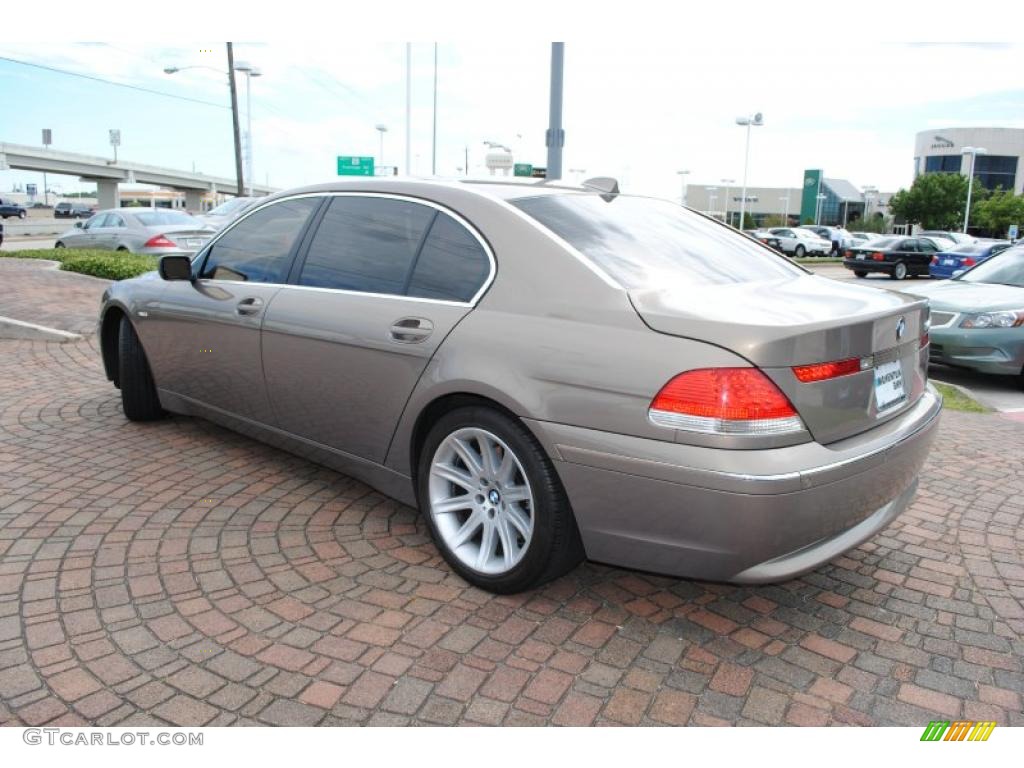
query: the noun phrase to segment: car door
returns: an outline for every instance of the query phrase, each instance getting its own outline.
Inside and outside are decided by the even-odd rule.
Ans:
[[[285,281],[311,214],[323,202],[321,197],[309,196],[277,201],[254,211],[212,241],[193,261],[195,281],[169,281],[157,302],[151,307],[142,338],[158,388],[219,411],[265,424],[274,423],[264,384],[260,346],[260,330],[266,309]]]
[[[494,273],[493,258],[481,237],[456,214],[420,200],[365,194],[342,194],[333,196],[296,267],[292,284],[282,289],[268,308],[263,327],[263,360],[268,392],[280,427],[288,432],[358,457],[382,463],[404,407],[424,368],[450,331],[468,313]]]
[[[108,214],[104,213],[100,213],[86,220],[80,229],[76,229],[71,235],[64,240],[66,247],[73,248],[93,248],[96,240],[97,234],[102,228],[107,218]]]
[[[935,244],[929,240],[925,239],[916,239],[916,244],[918,253],[909,257],[908,267],[912,273],[919,274],[924,274],[928,273],[930,264],[932,259],[939,251]]]
[[[90,247],[106,250],[115,250],[118,238],[125,230],[125,221],[122,215],[115,213],[108,213],[105,218],[100,227],[93,232],[93,240]]]
[[[778,238],[780,242],[780,246],[785,253],[790,253],[794,250],[796,243],[796,239],[792,231],[787,228],[771,229],[770,233]]]

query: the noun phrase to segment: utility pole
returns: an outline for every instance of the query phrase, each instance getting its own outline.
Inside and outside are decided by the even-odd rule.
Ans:
[[[237,196],[244,196],[245,192],[240,135],[237,94],[232,42],[226,43],[227,50],[228,70],[232,115],[237,187]]]
[[[562,179],[562,150],[566,141],[562,124],[563,82],[564,58],[564,42],[553,42],[551,50],[551,69],[550,92],[549,127],[546,134],[547,160],[546,179]]]

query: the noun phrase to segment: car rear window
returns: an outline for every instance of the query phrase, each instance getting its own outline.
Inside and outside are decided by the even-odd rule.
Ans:
[[[802,270],[767,248],[733,229],[667,201],[621,195],[608,198],[599,195],[565,194],[511,200],[512,204],[570,244],[591,262],[627,289],[655,287],[669,281],[694,285],[758,282],[804,274]]]
[[[188,224],[194,224],[199,225],[192,216],[184,213],[173,211],[153,211],[142,213],[133,213],[136,219],[144,226],[154,226]]]

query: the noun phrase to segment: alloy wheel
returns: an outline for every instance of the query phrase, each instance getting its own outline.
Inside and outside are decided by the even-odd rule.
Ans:
[[[529,546],[534,530],[534,501],[532,491],[520,460],[504,441],[484,429],[469,427],[459,429],[447,436],[436,449],[430,468],[429,487],[429,506],[431,516],[443,542],[461,563],[478,572],[491,575],[506,574],[521,561]]]

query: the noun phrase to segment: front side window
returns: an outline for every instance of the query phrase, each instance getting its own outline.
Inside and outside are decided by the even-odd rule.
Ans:
[[[783,257],[728,227],[667,201],[622,195],[606,199],[600,195],[582,194],[554,194],[510,201],[514,205],[568,242],[627,289],[658,287],[670,284],[694,286],[754,282],[794,277],[807,273]]]
[[[284,283],[290,263],[292,251],[311,214],[321,202],[321,198],[309,197],[285,200],[272,204],[243,219],[210,246],[199,278],[269,283]]]
[[[85,229],[97,229],[106,226],[106,222],[109,218],[109,214],[98,214],[87,221],[85,225]]]
[[[298,281],[300,285],[382,294],[400,295],[405,293],[409,272],[436,213],[435,209],[416,203],[388,198],[339,196],[332,199],[311,243]]]

